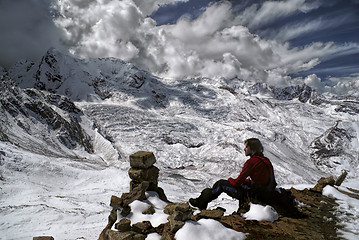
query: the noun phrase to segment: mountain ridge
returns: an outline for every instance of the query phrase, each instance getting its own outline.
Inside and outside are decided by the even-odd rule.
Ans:
[[[236,177],[246,159],[243,153],[243,141],[251,136],[262,140],[265,155],[271,159],[279,185],[312,184],[321,176],[340,175],[343,170],[347,170],[349,181],[358,177],[359,115],[358,99],[352,96],[336,96],[318,93],[307,86],[275,87],[262,83],[246,82],[240,79],[209,78],[163,79],[137,68],[132,64],[114,58],[98,59],[78,59],[64,54],[52,48],[37,62],[22,61],[9,69],[1,68],[0,135],[1,166],[0,179],[3,195],[4,215],[8,221],[4,226],[12,225],[8,229],[18,226],[24,219],[14,217],[14,209],[25,209],[41,219],[40,209],[46,202],[45,212],[66,212],[58,203],[65,205],[73,215],[81,219],[89,204],[94,205],[88,214],[106,216],[106,192],[127,191],[123,184],[127,180],[128,156],[140,150],[152,151],[156,156],[161,173],[159,180],[172,201],[183,201],[221,178]],[[92,217],[88,226],[101,228],[101,222]],[[74,225],[78,232],[83,226],[61,220],[59,224],[70,226]],[[82,190],[80,195],[73,193],[73,184]],[[21,198],[22,191],[28,192],[29,198]],[[88,202],[77,196],[95,200]],[[225,203],[230,203],[231,199],[221,199]],[[17,181],[24,183],[24,187],[20,186]],[[61,182],[63,186],[57,186],[56,182]],[[98,230],[92,232],[94,237]]]
[[[7,71],[7,76],[12,79],[17,86],[25,89],[29,87],[59,95],[54,98],[66,97],[85,106],[81,111],[85,110],[93,111],[95,106],[110,107],[126,112],[132,108],[133,114],[150,113],[156,113],[152,118],[159,114],[163,115],[167,110],[167,120],[172,113],[175,117],[174,123],[185,115],[184,122],[177,124],[178,130],[169,127],[163,135],[154,137],[169,145],[183,145],[188,149],[201,147],[205,142],[190,134],[186,136],[181,133],[191,131],[195,134],[202,130],[188,120],[189,116],[205,121],[212,121],[225,126],[229,124],[246,126],[233,128],[251,135],[267,138],[263,133],[266,127],[260,131],[260,124],[270,128],[268,134],[273,135],[272,140],[284,142],[289,140],[285,133],[287,126],[282,125],[287,118],[297,126],[294,114],[288,118],[286,114],[293,110],[291,104],[305,115],[309,121],[314,115],[314,108],[320,114],[315,121],[320,121],[321,115],[331,115],[328,119],[330,123],[324,130],[316,136],[312,136],[311,143],[303,147],[314,150],[308,154],[313,161],[318,163],[328,162],[328,167],[338,160],[330,161],[330,157],[339,157],[322,154],[315,154],[321,151],[315,141],[322,134],[336,137],[330,131],[337,122],[341,122],[343,132],[355,131],[356,125],[352,126],[344,117],[336,118],[335,113],[345,113],[356,121],[359,110],[355,100],[351,98],[337,98],[333,100],[319,94],[306,85],[284,87],[280,88],[260,83],[250,83],[237,79],[210,79],[206,78],[186,79],[178,81],[158,78],[137,68],[133,65],[114,58],[96,59],[77,59],[51,48],[38,63],[20,62]],[[103,135],[110,139],[116,138],[105,132],[109,130],[101,126],[101,117],[90,118],[103,131]],[[358,140],[356,134],[342,133],[351,136],[347,141]],[[355,162],[356,155],[348,161],[340,160],[346,164]],[[126,158],[129,154],[117,147],[121,155]],[[273,126],[282,128],[283,133],[275,132]],[[284,119],[272,118],[273,113]],[[356,153],[351,149],[346,156]],[[87,101],[95,105],[83,104]],[[228,145],[238,146],[237,142]],[[298,125],[296,132],[300,134]],[[351,144],[346,143],[347,149]],[[189,125],[182,125],[187,121]],[[34,90],[25,90],[30,93]],[[136,120],[131,124],[137,124]]]

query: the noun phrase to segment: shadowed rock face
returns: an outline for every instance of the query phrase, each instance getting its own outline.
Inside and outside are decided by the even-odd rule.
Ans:
[[[340,112],[349,113],[351,115],[355,115],[359,113],[359,101],[351,100],[347,100],[349,101],[345,101],[338,106],[335,110],[335,111]]]
[[[279,100],[291,100],[296,98],[303,103],[308,101],[311,97],[313,92],[311,88],[310,87],[306,85],[301,85],[303,86],[296,85],[298,86],[291,86],[283,88],[274,88],[274,87],[271,89],[273,93],[275,98]]]
[[[5,125],[11,126],[10,121],[16,121],[16,123],[29,137],[33,135],[39,134],[38,130],[35,126],[42,126],[41,130],[47,129],[53,131],[55,136],[60,143],[64,145],[69,149],[73,149],[79,146],[84,148],[88,153],[93,153],[93,147],[91,139],[80,125],[82,113],[82,111],[76,107],[74,103],[67,98],[67,97],[40,91],[35,89],[27,89],[23,90],[14,86],[12,80],[7,77],[1,81],[0,106],[3,111],[1,118],[6,124],[2,124],[0,138],[18,145],[19,144],[12,136],[16,137],[16,134],[12,133],[10,128]],[[43,133],[42,136],[49,145],[57,145],[53,141],[49,140],[50,136],[45,137]],[[7,117],[6,112],[13,118],[11,120]],[[54,148],[62,148],[58,146]]]
[[[353,137],[351,135],[352,129],[348,126],[338,121],[333,127],[329,129],[316,139],[309,145],[312,150],[311,157],[317,165],[325,165],[328,167],[333,167],[333,163],[329,161],[331,157],[337,157],[352,158],[356,156],[351,156],[346,153],[346,148],[350,148],[351,141]]]

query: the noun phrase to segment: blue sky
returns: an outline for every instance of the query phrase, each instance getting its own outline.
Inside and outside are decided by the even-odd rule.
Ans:
[[[333,1],[323,1],[320,7],[307,12],[299,11],[295,11],[290,14],[282,16],[267,22],[263,22],[258,26],[246,25],[252,33],[257,34],[263,38],[268,39],[276,39],[276,34],[277,30],[289,26],[294,26],[302,24],[300,23],[320,22],[320,28],[310,30],[286,39],[292,47],[301,47],[316,42],[327,42],[346,43],[350,42],[359,43],[359,1],[349,0],[339,1],[335,0]],[[306,76],[314,73],[323,79],[329,76],[341,77],[359,72],[359,51],[355,51],[348,54],[330,56],[312,69],[292,75]],[[203,0],[192,0],[185,2],[178,2],[175,4],[164,5],[150,16],[156,20],[158,25],[175,24],[181,16],[186,16],[192,19],[197,18],[204,10],[208,6],[219,1]],[[231,0],[233,12],[238,15],[242,14],[247,9],[255,5],[260,6],[266,1]],[[311,1],[315,4],[321,1]]]
[[[0,66],[9,67],[20,59],[36,60],[44,54],[48,48],[53,47],[79,58],[100,57],[114,57],[134,63],[139,67],[161,77],[176,79],[186,79],[200,76],[214,78],[240,78],[246,81],[260,82],[278,86],[296,85],[305,83],[320,92],[359,95],[359,41],[358,37],[359,15],[359,0],[287,0],[283,1],[225,0],[218,1],[200,0],[60,0],[0,0],[0,31],[3,35],[0,39]]]

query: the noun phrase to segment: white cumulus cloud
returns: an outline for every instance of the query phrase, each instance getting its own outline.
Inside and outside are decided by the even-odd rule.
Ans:
[[[236,76],[245,80],[263,82],[276,85],[285,85],[297,83],[299,78],[293,79],[287,75],[310,70],[318,64],[335,56],[357,53],[359,48],[358,44],[354,43],[337,44],[332,42],[314,42],[308,45],[300,47],[293,47],[286,41],[303,33],[310,32],[325,26],[326,19],[309,21],[305,23],[299,23],[295,26],[286,25],[276,33],[269,34],[272,39],[266,39],[251,32],[251,26],[260,26],[268,21],[272,21],[281,16],[286,16],[298,12],[308,12],[321,6],[326,2],[319,0],[311,1],[299,0],[277,1],[266,1],[262,5],[254,4],[235,16],[231,1],[218,1],[207,6],[195,20],[184,16],[178,19],[176,23],[158,26],[156,22],[149,16],[162,5],[189,1],[187,0],[111,0],[53,0],[55,18],[50,17],[42,24],[38,24],[40,30],[48,33],[42,35],[36,30],[26,30],[25,26],[17,25],[26,33],[15,37],[23,38],[30,43],[25,46],[29,52],[31,48],[36,52],[40,48],[47,48],[51,46],[60,47],[60,43],[76,56],[81,57],[114,57],[133,62],[139,67],[149,71],[159,76],[178,79],[197,76],[201,76],[213,78],[220,77],[231,78]],[[37,17],[50,9],[50,3],[41,5],[45,0],[34,0],[28,1],[1,1],[0,6],[7,2],[6,8],[18,8],[24,13],[28,14],[31,24],[36,25]],[[341,85],[340,81],[333,81],[338,87],[324,88],[319,81],[312,76],[300,80],[323,90],[335,90],[342,93],[346,87]],[[9,45],[10,38],[5,34],[1,41],[2,53],[11,56],[16,55],[4,49]],[[31,5],[35,12],[25,11],[26,7]],[[0,28],[4,29],[5,21],[1,21]],[[8,15],[5,19],[12,19]],[[23,4],[18,6],[15,2]],[[2,8],[1,13],[6,12]],[[350,86],[355,87],[356,83]]]
[[[246,9],[243,13],[236,17],[236,21],[246,25],[250,27],[257,27],[261,25],[266,24],[278,18],[289,15],[297,11],[304,12],[308,12],[319,7],[321,5],[320,1],[316,1],[296,0],[288,0],[286,1],[265,1],[262,5],[254,4]]]

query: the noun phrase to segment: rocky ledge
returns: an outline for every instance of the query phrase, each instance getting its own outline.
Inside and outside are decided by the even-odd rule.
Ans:
[[[129,193],[123,193],[121,197],[113,196],[111,198],[110,204],[113,208],[108,218],[108,223],[99,236],[99,240],[144,240],[151,233],[157,233],[161,236],[161,240],[171,240],[175,239],[175,233],[184,225],[186,220],[198,221],[203,218],[216,220],[226,227],[246,234],[246,239],[270,239],[274,240],[278,239],[294,239],[298,240],[311,239],[317,240],[326,239],[342,239],[338,234],[337,230],[342,228],[334,213],[335,209],[337,205],[334,199],[322,195],[322,189],[327,185],[340,185],[345,175],[341,176],[335,181],[333,177],[319,179],[315,187],[310,189],[299,190],[292,188],[287,190],[295,198],[297,203],[295,208],[297,212],[294,214],[286,213],[275,207],[279,215],[277,220],[273,222],[252,220],[246,220],[240,212],[240,211],[224,216],[226,210],[220,207],[215,209],[203,210],[194,215],[194,209],[187,202],[183,203],[173,203],[169,202],[163,190],[157,186],[159,169],[153,165],[156,161],[152,152],[138,152],[130,156],[130,162],[131,168],[129,171],[130,178],[132,179]],[[154,191],[158,193],[158,197],[169,204],[164,208],[164,213],[168,214],[168,222],[163,223],[154,228],[149,221],[138,222],[131,225],[130,219],[124,218],[131,212],[130,203],[136,200],[146,200],[146,191]],[[152,214],[155,212],[152,205],[142,214]],[[255,203],[252,199],[248,200]]]

